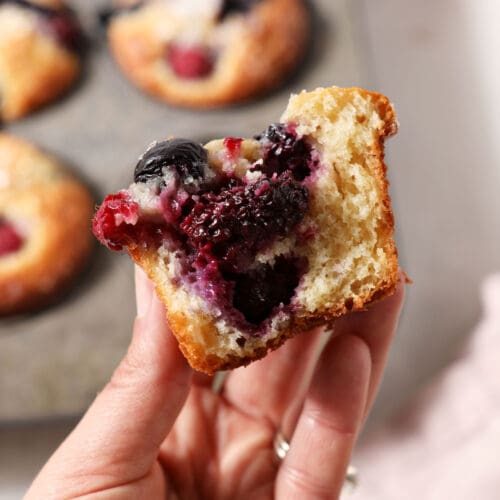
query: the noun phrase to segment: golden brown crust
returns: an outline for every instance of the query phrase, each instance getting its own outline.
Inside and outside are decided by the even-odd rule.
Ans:
[[[212,27],[206,43],[213,43],[216,36],[219,44],[219,55],[214,71],[208,78],[194,80],[188,80],[177,77],[170,69],[163,58],[170,34],[162,40],[159,35],[170,17],[168,6],[159,3],[143,8],[133,13],[119,16],[111,22],[108,33],[111,50],[122,69],[137,86],[160,99],[178,105],[203,108],[224,105],[253,97],[279,85],[297,64],[303,55],[306,46],[309,29],[308,13],[301,0],[262,0],[246,15],[236,16],[220,24],[227,25],[222,36],[217,23]]]
[[[12,4],[7,3],[0,5],[0,118],[6,121],[14,120],[21,117],[58,97],[76,80],[80,71],[80,62],[78,56],[68,50],[40,30],[36,14],[26,9],[19,8]],[[60,3],[51,1],[49,6],[56,7]]]
[[[23,236],[24,243],[20,250],[0,257],[0,316],[26,312],[50,302],[65,289],[85,263],[92,247],[90,224],[94,203],[88,190],[66,172],[52,159],[22,140],[4,133],[0,133],[0,217],[15,226]]]

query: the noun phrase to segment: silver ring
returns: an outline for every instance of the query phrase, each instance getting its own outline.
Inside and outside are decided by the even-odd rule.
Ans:
[[[275,436],[273,443],[274,450],[277,456],[281,461],[285,458],[289,450],[290,446],[289,442],[285,438],[281,432],[282,431],[278,431]]]
[[[349,464],[346,474],[342,490],[342,494],[348,494],[353,492],[357,486],[359,482],[359,477],[357,469],[353,466]]]
[[[281,462],[286,456],[290,448],[290,444],[289,443],[281,431],[278,431],[275,436],[273,443],[273,447],[276,455]],[[349,465],[347,470],[345,479],[344,484],[342,490],[342,494],[352,493],[357,486],[359,481],[359,477],[357,469],[353,466]]]

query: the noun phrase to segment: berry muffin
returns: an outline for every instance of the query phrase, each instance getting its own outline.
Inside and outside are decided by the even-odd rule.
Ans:
[[[146,0],[141,2],[122,1],[108,16],[108,37],[112,52],[122,69],[137,86],[160,99],[174,104],[195,107],[211,107],[232,103],[250,98],[279,85],[298,63],[306,47],[309,24],[308,13],[301,0]]]
[[[90,223],[94,207],[92,198],[88,190],[58,165],[55,161],[24,141],[8,134],[0,133],[0,316],[26,312],[50,302],[64,291],[84,264],[92,246]]]
[[[80,59],[77,50],[81,41],[81,32],[74,16],[59,0],[0,0],[0,120],[8,121],[16,119],[54,99],[68,89],[80,73]]]
[[[94,232],[100,241],[113,250],[126,249],[156,284],[158,294],[166,304],[168,321],[186,357],[194,368],[209,373],[242,365],[261,357],[293,335],[317,325],[326,324],[349,312],[363,309],[370,303],[394,292],[398,274],[397,252],[393,238],[394,224],[387,187],[383,148],[384,139],[397,131],[397,123],[392,105],[385,96],[356,88],[344,89],[334,87],[292,96],[280,121],[252,139],[230,138],[210,142],[204,146],[185,139],[171,139],[151,145],[136,165],[134,182],[130,187],[106,198],[94,218]]]

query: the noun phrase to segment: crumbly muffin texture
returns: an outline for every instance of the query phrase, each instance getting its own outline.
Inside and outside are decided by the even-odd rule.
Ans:
[[[320,89],[311,93],[302,93],[291,98],[289,105],[282,117],[282,121],[297,123],[297,134],[312,138],[315,149],[319,152],[323,165],[329,166],[318,177],[309,216],[321,230],[309,246],[309,271],[304,279],[304,285],[298,293],[298,300],[311,312],[322,310],[341,312],[350,309],[359,309],[377,293],[383,293],[384,288],[393,286],[397,271],[395,264],[396,248],[392,237],[394,222],[387,190],[388,184],[385,175],[386,168],[383,162],[383,139],[397,132],[397,124],[393,108],[388,100],[378,95],[350,89],[336,89],[330,92]],[[336,290],[335,295],[330,294],[332,289]]]
[[[393,292],[397,282],[397,253],[393,237],[394,222],[389,199],[383,148],[384,139],[397,131],[397,123],[392,105],[385,96],[356,88],[344,89],[333,87],[293,95],[280,121],[252,139],[229,138],[212,141],[204,146],[182,139],[173,139],[153,144],[139,161],[135,171],[135,182],[127,189],[106,198],[94,218],[94,232],[100,240],[114,250],[126,249],[155,282],[158,293],[166,305],[168,321],[185,355],[194,368],[208,373],[243,365],[261,357],[293,335],[318,325],[330,323],[343,314],[364,309],[368,304]]]

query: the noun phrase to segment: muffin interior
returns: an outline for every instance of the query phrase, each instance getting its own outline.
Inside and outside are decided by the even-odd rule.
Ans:
[[[294,124],[274,124],[253,139],[228,138],[211,142],[203,146],[185,139],[175,139],[153,144],[139,161],[135,170],[134,182],[128,189],[106,198],[95,216],[94,231],[98,238],[111,249],[154,247],[166,261],[175,256],[169,270],[170,278],[203,299],[205,306],[213,316],[219,317],[248,335],[265,335],[276,315],[290,314],[294,308],[294,295],[308,266],[308,257],[299,251],[318,232],[306,219],[310,198],[320,164],[318,155],[308,138],[297,135]]]

